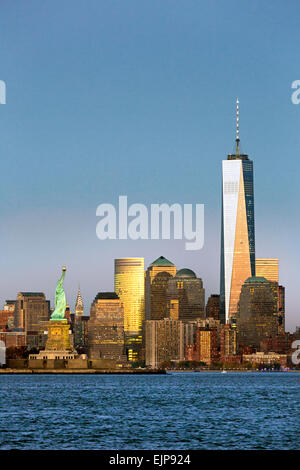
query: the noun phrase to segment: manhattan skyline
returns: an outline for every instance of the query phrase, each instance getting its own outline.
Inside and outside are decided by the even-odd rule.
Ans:
[[[88,13],[75,1],[71,22],[66,5],[55,1],[45,9],[30,0],[26,6],[3,6],[0,21],[2,42],[0,79],[7,84],[7,104],[0,106],[1,137],[0,144],[2,174],[1,195],[3,266],[0,300],[2,305],[20,291],[43,291],[53,304],[57,266],[68,265],[66,284],[67,299],[73,310],[79,282],[86,314],[97,292],[113,290],[114,258],[144,257],[146,267],[161,254],[180,268],[189,267],[203,279],[206,295],[219,292],[221,189],[221,163],[234,149],[235,127],[235,99],[239,96],[241,149],[254,161],[256,252],[258,258],[279,258],[280,284],[286,286],[286,326],[291,332],[298,323],[297,273],[300,260],[297,245],[299,226],[298,210],[299,190],[297,186],[300,106],[291,104],[291,82],[298,78],[297,55],[297,21],[279,1],[269,6],[254,2],[243,7],[232,1],[219,5],[189,2],[186,9],[178,8],[179,3],[152,4],[150,9],[145,2],[132,2],[132,8],[93,3]],[[99,241],[96,237],[96,206],[105,202],[116,204],[120,194],[127,194],[129,203],[205,203],[205,241],[203,250],[190,252],[184,250],[184,241]],[[278,16],[285,34],[278,35]],[[210,30],[205,26],[205,16],[210,18]],[[73,29],[73,21],[77,24],[78,38]],[[64,221],[64,229],[58,233],[58,226]],[[58,8],[61,13],[57,22],[55,12]],[[268,21],[267,35],[263,26]]]

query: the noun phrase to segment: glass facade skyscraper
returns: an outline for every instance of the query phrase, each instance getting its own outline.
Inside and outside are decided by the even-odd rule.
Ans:
[[[237,315],[239,298],[242,286],[247,278],[255,275],[255,241],[254,208],[253,163],[246,154],[239,154],[239,138],[238,117],[237,120],[236,153],[228,155],[228,158],[222,162],[222,216],[221,239],[221,262],[220,285],[220,319],[223,323],[227,323]]]
[[[138,353],[142,343],[142,328],[145,317],[145,283],[144,262],[144,258],[122,258],[120,259],[115,259],[115,291],[123,303],[124,309],[124,325],[127,356],[130,361],[136,361],[138,358]]]

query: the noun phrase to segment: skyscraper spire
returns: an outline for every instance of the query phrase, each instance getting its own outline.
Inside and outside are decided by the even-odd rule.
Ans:
[[[82,316],[83,314],[83,303],[81,294],[80,290],[80,286],[79,285],[78,292],[76,301],[75,310],[75,315],[78,316]]]
[[[237,97],[236,106],[236,154],[238,157],[239,153],[239,141],[240,143],[239,134],[239,100]]]

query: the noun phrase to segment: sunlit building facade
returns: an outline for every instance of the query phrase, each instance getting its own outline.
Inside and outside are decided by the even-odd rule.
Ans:
[[[242,286],[247,278],[255,275],[255,241],[254,208],[253,163],[246,154],[239,154],[239,130],[237,125],[236,154],[228,155],[228,159],[222,162],[222,206],[221,251],[220,296],[220,320],[224,323],[230,322],[237,314],[239,298]]]
[[[145,316],[145,285],[144,262],[144,258],[122,258],[120,259],[115,259],[115,270],[114,281],[115,291],[123,303],[124,309],[124,328],[127,353],[129,362],[138,360],[139,350],[142,343],[142,329]]]
[[[213,362],[217,362],[219,358],[218,345],[218,335],[217,328],[201,328],[197,328],[195,338],[195,347],[194,351],[193,360],[205,363],[210,366]]]
[[[270,281],[274,281],[278,283],[279,283],[279,262],[277,258],[256,258],[255,262],[256,270],[256,276],[261,277],[263,277]]]
[[[277,297],[278,301],[278,333],[282,335],[285,331],[285,288],[279,284],[279,260],[276,258],[256,258],[256,276],[263,277],[272,282],[273,288],[276,292]]]

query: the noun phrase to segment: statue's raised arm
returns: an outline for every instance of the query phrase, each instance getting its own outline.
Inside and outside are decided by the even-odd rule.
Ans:
[[[65,293],[63,287],[63,283],[66,271],[66,267],[64,266],[63,265],[61,278],[58,280],[56,288],[55,299],[55,309],[52,314],[50,320],[59,321],[64,320],[65,318],[66,302],[66,298]]]

